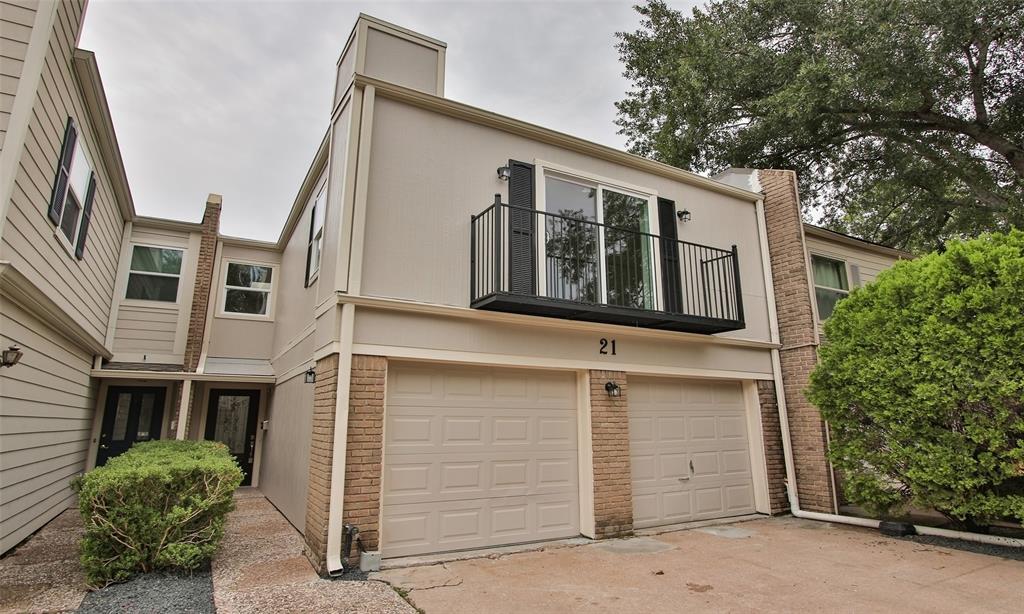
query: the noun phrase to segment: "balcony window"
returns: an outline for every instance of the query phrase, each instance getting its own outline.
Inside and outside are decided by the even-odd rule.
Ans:
[[[818,317],[819,321],[823,321],[831,315],[837,303],[849,294],[849,286],[845,261],[812,255],[812,268]]]
[[[135,245],[133,250],[126,293],[126,299],[176,303],[184,250],[178,249]]]

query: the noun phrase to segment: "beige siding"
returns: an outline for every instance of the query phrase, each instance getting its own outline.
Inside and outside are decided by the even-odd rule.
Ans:
[[[11,301],[0,298],[0,346],[16,343],[22,347],[25,355],[19,364],[4,371],[0,385],[0,553],[8,550],[73,503],[74,498],[69,486],[70,479],[85,470],[95,398],[95,385],[89,378],[92,356],[77,347]]]
[[[31,31],[35,18],[36,9],[34,3],[0,1],[0,150],[3,149],[14,100],[26,57]]]
[[[272,355],[275,372],[279,377],[292,368],[311,360],[312,350],[304,341],[309,339],[310,327],[314,321],[314,310],[316,303],[316,283],[307,288],[305,284],[306,257],[312,207],[315,193],[309,199],[281,255],[281,273],[277,287],[281,300],[277,302],[273,335]],[[295,350],[300,345],[310,348],[300,352]]]
[[[174,354],[175,340],[178,328],[179,310],[122,305],[119,309],[114,340],[114,353],[141,353]]]
[[[858,249],[847,244],[829,241],[825,239],[808,235],[805,239],[808,252],[812,255],[819,255],[847,262],[848,270],[850,265],[855,265],[859,268],[861,286],[872,282],[880,272],[891,267],[899,260],[895,257],[884,255],[870,249]]]
[[[401,85],[433,94],[437,94],[439,62],[437,50],[371,26],[366,31],[366,49],[364,74]]]
[[[214,317],[211,327],[208,355],[212,357],[240,358],[269,360],[272,355],[275,321],[277,317],[277,309],[293,298],[281,296],[280,290],[284,277],[298,276],[300,280],[304,272],[304,260],[302,270],[283,271],[281,266],[281,253],[272,250],[252,249],[226,245],[222,249],[221,261],[213,289]],[[230,315],[222,313],[227,262],[251,263],[276,267],[272,279],[273,285],[271,299],[271,319],[259,319]]]
[[[470,217],[491,205],[494,193],[501,193],[507,203],[507,185],[496,178],[495,169],[510,158],[530,162],[541,160],[573,169],[581,173],[651,190],[692,212],[692,221],[678,226],[680,239],[726,249],[737,244],[747,329],[722,335],[764,341],[770,340],[767,303],[755,208],[753,204],[614,163],[380,97],[375,100],[366,215],[365,247],[363,253],[362,294],[465,307],[469,304]]]
[[[276,386],[271,396],[266,417],[269,422],[269,429],[261,432],[263,438],[259,488],[299,531],[304,531],[310,450],[310,439],[312,431],[313,385],[304,383],[303,375],[298,375]]]
[[[72,73],[70,58],[75,42],[83,6],[82,2],[60,2],[42,72],[42,76],[16,177],[7,221],[0,244],[0,259],[8,260],[34,285],[41,289],[98,341],[104,340],[109,316],[123,226],[123,220],[111,190],[111,178],[101,164],[99,151]],[[80,261],[65,251],[46,214],[66,120],[69,115],[75,118],[97,175],[98,183],[85,258]]]

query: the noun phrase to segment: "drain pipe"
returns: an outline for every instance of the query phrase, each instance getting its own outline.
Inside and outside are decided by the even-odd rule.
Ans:
[[[792,516],[799,518],[878,529],[881,522],[880,520],[808,511],[800,509],[795,467],[789,428],[788,413],[783,385],[780,354],[778,349],[772,349],[771,353],[774,381],[776,389],[776,398],[779,415],[786,474],[786,488]],[[928,535],[994,545],[1024,548],[1024,539],[1006,537],[951,530],[919,525],[913,525],[918,535]]]

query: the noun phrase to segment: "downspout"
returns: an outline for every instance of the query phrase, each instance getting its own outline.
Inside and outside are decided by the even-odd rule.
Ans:
[[[342,545],[345,531],[343,524],[343,511],[347,446],[350,388],[355,304],[341,304],[340,336],[338,363],[334,437],[328,513],[326,567],[329,576],[337,576],[344,572]]]
[[[797,518],[878,529],[880,520],[801,510],[800,506],[796,474],[781,365],[780,349],[772,348],[771,355],[773,376],[783,449],[786,478],[785,483],[791,514]],[[781,346],[773,278],[771,272],[763,199],[756,202],[769,309],[770,337],[773,343]],[[950,530],[920,525],[913,525],[918,535],[928,535],[994,545],[1024,548],[1024,539],[1012,538]],[[761,192],[756,171],[752,175],[751,190]]]

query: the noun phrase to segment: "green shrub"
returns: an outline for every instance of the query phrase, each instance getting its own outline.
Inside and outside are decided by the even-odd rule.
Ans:
[[[86,530],[81,546],[81,560],[89,582],[95,586],[126,580],[135,573],[167,568],[196,569],[210,559],[222,537],[226,516],[233,508],[233,494],[244,476],[224,445],[217,442],[161,440],[136,444],[127,452],[75,480],[74,484]]]
[[[830,458],[844,476],[844,492],[852,502],[884,516],[911,505],[935,509],[968,528],[1000,519],[1024,520],[1024,231],[949,244],[947,251],[900,263],[839,303],[824,327],[827,340],[820,351],[820,362],[811,377],[809,396],[829,422],[832,436]]]

